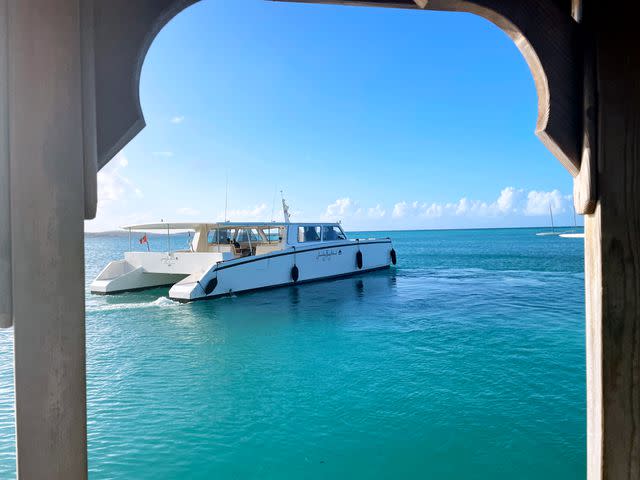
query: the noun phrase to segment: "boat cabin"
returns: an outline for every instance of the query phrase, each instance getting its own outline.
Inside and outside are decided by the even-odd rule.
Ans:
[[[221,222],[217,223],[164,223],[135,225],[122,227],[130,233],[130,248],[132,245],[131,232],[140,232],[159,231],[167,233],[168,248],[170,252],[170,236],[175,233],[186,232],[194,234],[189,243],[189,249],[182,252],[207,253],[222,253],[225,260],[250,256],[260,255],[284,249],[288,247],[302,247],[314,242],[327,242],[344,240],[348,239],[339,223],[250,223]]]

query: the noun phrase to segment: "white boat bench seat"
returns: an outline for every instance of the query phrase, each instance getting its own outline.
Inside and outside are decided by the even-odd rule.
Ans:
[[[231,245],[217,245],[213,244],[215,245],[209,245],[207,249],[208,252],[214,252],[212,253],[219,252],[227,252],[229,253],[233,250],[231,250]]]

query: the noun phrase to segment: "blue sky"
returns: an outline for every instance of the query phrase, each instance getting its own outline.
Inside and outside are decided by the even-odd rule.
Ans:
[[[99,218],[86,224],[87,231],[109,230],[128,223],[167,220],[176,221],[223,220],[226,182],[229,177],[229,219],[234,220],[271,220],[274,194],[283,189],[296,220],[342,220],[347,229],[456,228],[548,225],[550,203],[559,223],[572,224],[571,177],[534,135],[537,101],[533,80],[524,60],[507,35],[485,20],[468,14],[279,3],[257,0],[205,0],[184,11],[164,28],[153,44],[143,66],[140,90],[147,126],[99,175]],[[276,202],[276,220],[282,218]]]

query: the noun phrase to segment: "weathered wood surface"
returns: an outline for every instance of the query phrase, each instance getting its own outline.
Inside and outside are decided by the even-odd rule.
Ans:
[[[94,6],[95,0],[82,0],[80,4],[82,55],[82,79],[83,129],[82,133],[83,137],[84,167],[85,219],[92,219],[96,217],[98,196],[97,187],[97,177],[98,165],[96,111],[95,73],[95,37]]]
[[[609,3],[594,1],[584,2],[584,16],[592,16],[596,47],[598,126],[598,149],[597,172],[598,206],[596,212],[586,218],[586,249],[587,307],[589,480],[612,479],[640,479],[640,45],[635,14],[636,6],[629,0],[616,2],[614,10]]]
[[[11,245],[9,175],[8,118],[8,94],[7,73],[8,7],[7,0],[0,0],[0,328],[10,327],[12,323],[12,288],[11,265]]]
[[[541,140],[573,176],[578,176],[582,154],[582,128],[583,100],[581,88],[582,84],[582,58],[578,25],[571,15],[571,1],[534,0],[522,1],[486,0],[467,1],[459,0],[429,0],[424,9],[429,10],[454,11],[474,13],[487,19],[503,30],[514,42],[527,62],[533,76],[538,96],[538,115],[535,132]],[[275,0],[302,3],[318,3],[363,6],[372,6],[415,9],[420,8],[413,0],[353,0],[349,1],[333,0]]]
[[[598,152],[597,127],[598,116],[597,95],[597,81],[595,43],[595,37],[591,29],[593,20],[589,17],[583,18],[582,2],[576,2],[574,6],[574,16],[582,23],[582,41],[583,47],[582,51],[583,65],[583,122],[582,159],[579,174],[574,178],[573,199],[576,212],[582,215],[594,213],[597,201],[597,156]]]
[[[8,0],[10,54],[8,63],[10,132],[9,137],[12,236],[16,422],[18,475],[22,479],[76,480],[87,477],[85,377],[84,242],[83,229],[84,207],[84,168],[80,0]]]
[[[586,325],[586,338],[587,424],[587,471],[589,480],[602,480],[602,425],[602,335],[602,301],[603,289],[602,277],[601,210],[597,205],[595,212],[585,217],[584,223],[585,233],[585,292],[586,300],[585,307],[587,320]]]

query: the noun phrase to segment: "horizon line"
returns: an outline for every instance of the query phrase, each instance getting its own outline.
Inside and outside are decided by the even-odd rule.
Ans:
[[[353,233],[364,232],[410,232],[433,231],[462,231],[485,230],[503,230],[507,229],[511,230],[522,229],[529,229],[552,230],[553,228],[558,229],[574,229],[579,228],[583,229],[585,225],[558,225],[554,227],[548,226],[528,226],[506,227],[475,227],[457,228],[453,227],[447,228],[419,228],[397,229],[380,229],[376,230],[372,229],[346,230],[344,231]],[[128,234],[127,230],[119,229],[114,230],[94,231],[85,231],[84,234],[100,235],[117,233]],[[166,233],[156,233],[156,235],[166,235]],[[173,233],[170,235],[179,235],[182,233]]]

